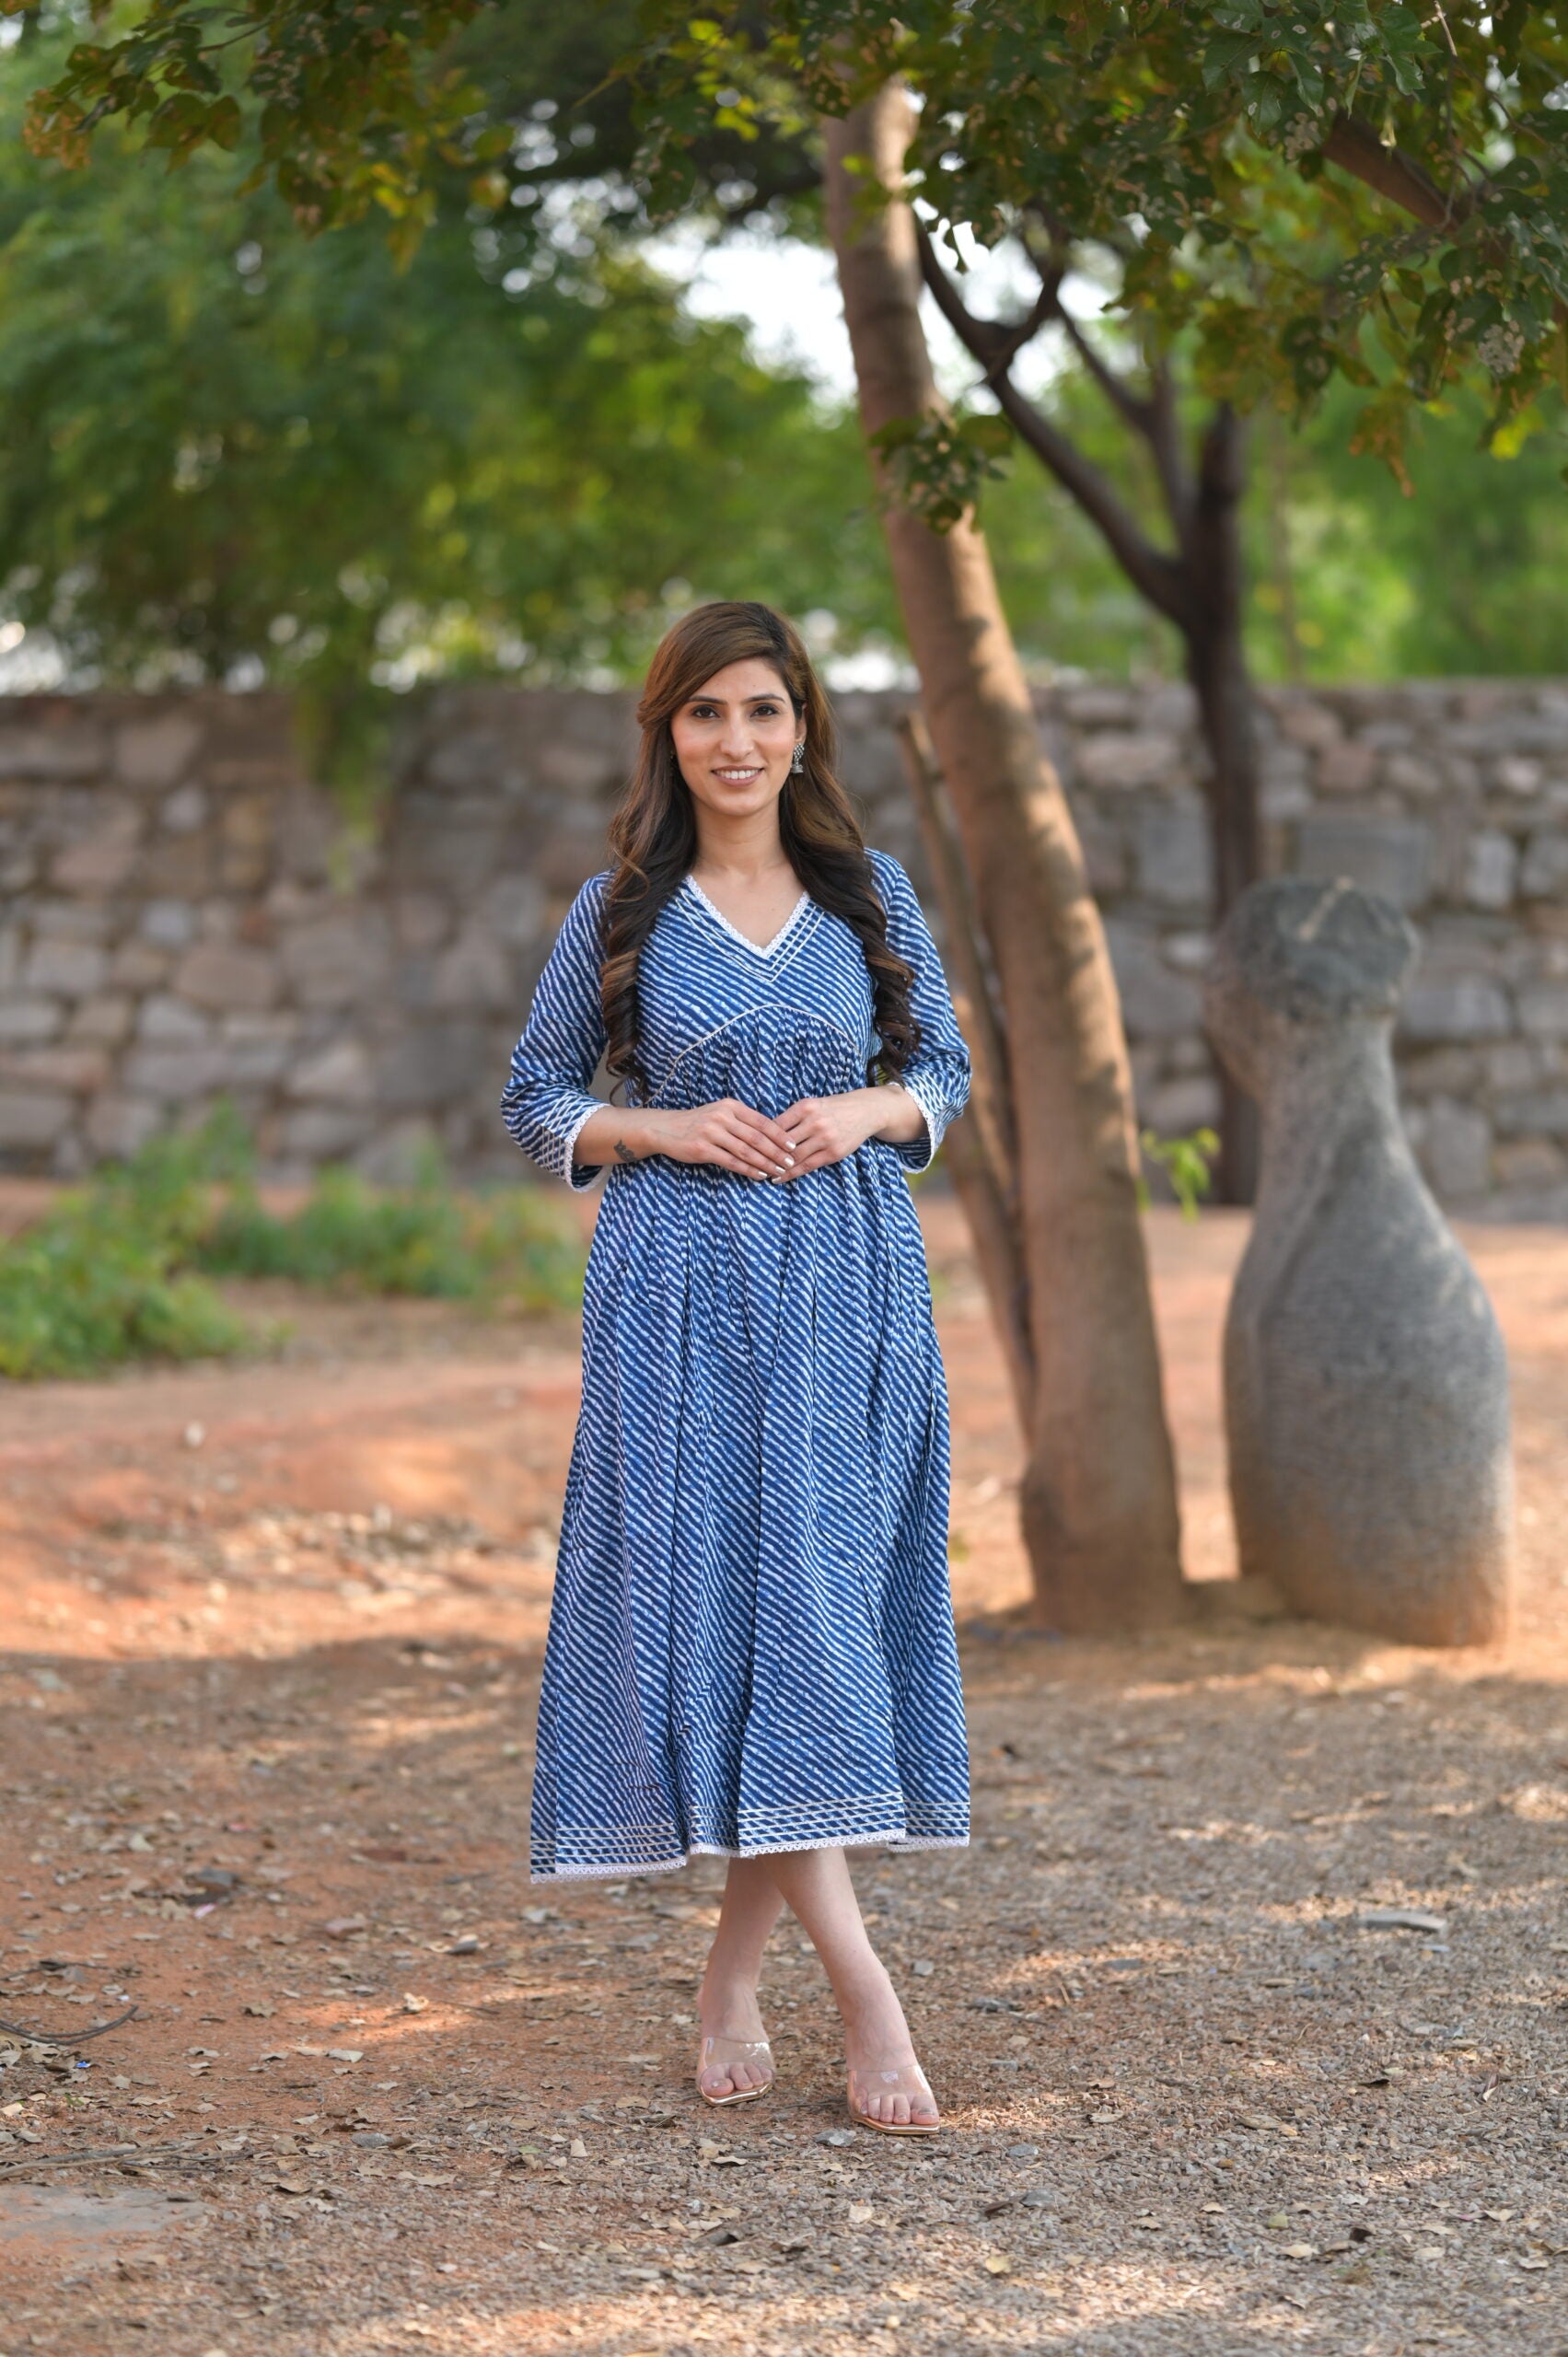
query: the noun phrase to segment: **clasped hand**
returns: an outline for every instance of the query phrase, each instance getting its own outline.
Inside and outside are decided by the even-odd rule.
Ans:
[[[738,1174],[777,1181],[795,1178],[847,1156],[874,1134],[886,1117],[887,1095],[882,1088],[868,1087],[796,1100],[777,1117],[768,1117],[739,1100],[728,1097],[667,1117],[671,1135],[662,1150],[680,1161],[712,1163]]]

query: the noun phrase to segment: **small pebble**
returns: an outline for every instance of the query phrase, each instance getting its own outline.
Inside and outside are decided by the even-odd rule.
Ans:
[[[834,2129],[819,2135],[815,2140],[817,2143],[837,2149],[852,2145],[854,2141],[853,2131],[842,2129]]]
[[[1006,2158],[1022,2163],[1031,2162],[1039,2158],[1039,2147],[1033,2143],[1024,2142],[1006,2148]]]

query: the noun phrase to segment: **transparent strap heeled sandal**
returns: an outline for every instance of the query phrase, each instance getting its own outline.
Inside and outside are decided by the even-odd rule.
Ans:
[[[714,2107],[754,2100],[769,2093],[773,2083],[773,2062],[768,2040],[748,2040],[718,2035],[704,2035],[701,2041],[696,2077],[697,2090],[704,2101]],[[762,2084],[747,2087],[733,2087],[729,2092],[712,2092],[703,2081],[711,2074],[725,2078],[739,2064],[767,2073]]]
[[[850,2068],[848,2074],[848,2101],[852,2119],[860,2126],[880,2132],[906,2136],[931,2136],[939,2133],[940,2122],[935,2096],[917,2061],[912,2060],[894,2067]],[[874,2117],[869,2106],[879,2099],[889,2108],[888,2099],[905,2097],[906,2119]]]

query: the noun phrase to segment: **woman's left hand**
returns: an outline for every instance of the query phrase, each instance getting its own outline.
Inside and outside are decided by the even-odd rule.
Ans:
[[[778,1184],[844,1158],[878,1132],[888,1118],[889,1092],[879,1087],[868,1087],[818,1097],[809,1097],[796,1101],[777,1118],[790,1138],[794,1164]],[[905,1092],[893,1092],[901,1101]]]

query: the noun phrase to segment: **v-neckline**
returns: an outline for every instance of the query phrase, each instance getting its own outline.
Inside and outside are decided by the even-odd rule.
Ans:
[[[779,929],[767,944],[758,944],[735,925],[713,901],[689,870],[683,880],[714,921],[738,943],[757,957],[769,958],[793,930],[802,912],[810,903],[810,894],[804,890]]]

